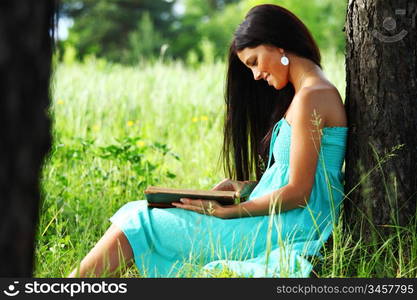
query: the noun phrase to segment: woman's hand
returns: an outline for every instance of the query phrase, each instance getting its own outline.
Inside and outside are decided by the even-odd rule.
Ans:
[[[174,202],[172,203],[175,207],[193,211],[202,214],[213,216],[220,218],[226,219],[230,217],[228,212],[231,212],[229,208],[221,205],[215,200],[192,199],[186,198],[181,198],[180,202]]]
[[[224,206],[213,200],[212,200],[182,198],[181,197],[181,202],[174,202],[172,203],[175,207],[193,211],[199,213],[213,216],[224,219],[236,218],[240,216],[239,206],[237,204]],[[228,179],[224,179],[211,189],[214,191],[232,191],[236,192],[237,197],[240,197],[242,192],[249,189],[246,193],[250,192],[258,182],[254,181],[239,181]]]
[[[224,179],[213,187],[212,190],[215,191],[236,191],[236,185],[237,181],[226,178],[227,179]]]
[[[211,189],[214,191],[233,191],[237,192],[237,196],[240,197],[241,193],[246,194],[248,194],[253,190],[257,183],[257,181],[239,181],[228,179],[224,179]]]
[[[242,181],[232,180],[227,178],[225,179],[224,179],[213,187],[212,190],[215,191],[236,191],[236,192],[241,190],[248,184],[252,182],[253,181]]]

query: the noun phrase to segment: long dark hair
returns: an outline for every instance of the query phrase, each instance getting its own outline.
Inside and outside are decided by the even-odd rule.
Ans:
[[[265,164],[268,160],[268,146],[271,138],[272,128],[277,121],[281,119],[291,103],[295,93],[293,85],[289,82],[286,87],[278,91],[271,87],[263,80],[254,80],[250,69],[245,66],[237,56],[237,52],[247,47],[254,48],[262,44],[272,45],[283,49],[287,52],[309,59],[315,63],[321,68],[321,55],[318,47],[307,27],[292,13],[281,6],[266,4],[253,7],[247,14],[244,20],[237,28],[230,46],[228,58],[228,67],[225,92],[226,111],[224,125],[224,137],[222,153],[225,173],[229,178],[239,180],[250,180],[255,167],[256,180],[259,180],[265,170]],[[234,166],[230,165],[233,160]]]

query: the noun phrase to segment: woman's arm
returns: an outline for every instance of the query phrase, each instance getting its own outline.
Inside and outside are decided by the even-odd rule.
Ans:
[[[286,185],[277,190],[265,195],[247,202],[233,205],[226,205],[222,207],[222,218],[236,218],[256,216],[267,215],[271,214],[271,212],[281,212],[305,206],[308,201],[307,193],[303,193],[298,189],[290,185]]]
[[[307,91],[300,94],[295,104],[291,128],[290,164],[289,166],[290,172],[288,184],[268,194],[244,203],[237,205],[225,207],[224,215],[231,218],[238,217],[267,215],[274,211],[270,208],[274,207],[276,212],[289,210],[305,206],[307,204],[310,197],[314,182],[321,142],[321,135],[320,130],[324,127],[325,117],[323,99],[328,100],[325,96],[329,96],[321,92],[311,91]]]
[[[275,209],[275,212],[284,211],[301,207],[307,203],[308,199],[307,195],[311,193],[300,193],[301,190],[290,185],[286,185],[268,194],[247,202],[243,202],[239,204],[227,205],[220,205],[217,201],[211,200],[205,200],[199,199],[195,200],[187,198],[182,198],[180,202],[173,202],[172,204],[176,207],[204,214],[208,214],[220,218],[227,219],[247,217],[253,216],[268,215]]]

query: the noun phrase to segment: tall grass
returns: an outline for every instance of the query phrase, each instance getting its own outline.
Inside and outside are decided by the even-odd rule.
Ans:
[[[221,144],[224,107],[223,92],[225,76],[225,65],[219,62],[190,69],[179,62],[159,62],[129,67],[109,64],[99,60],[91,59],[83,64],[58,64],[54,75],[53,99],[49,112],[53,121],[53,148],[43,167],[41,180],[43,200],[37,236],[35,277],[64,277],[76,266],[78,262],[93,246],[109,226],[108,218],[126,202],[144,199],[143,190],[147,185],[154,184],[175,187],[208,189],[225,177],[221,166],[218,162]],[[388,276],[411,277],[416,276],[417,237],[415,227],[401,229],[374,252],[370,252],[371,247],[342,232],[340,223],[335,228],[331,249],[324,248],[324,260],[315,263],[315,272],[319,277],[374,276]],[[338,88],[344,99],[345,79],[344,58],[329,52],[324,55],[324,69],[330,79]],[[146,276],[146,269],[139,272],[133,267],[124,272],[124,277]],[[220,277],[232,277],[237,275],[225,270],[213,276]],[[401,256],[391,256],[399,248],[411,251],[400,251]],[[185,270],[182,275],[196,274]]]
[[[218,161],[221,144],[220,136],[223,119],[223,87],[225,68],[221,63],[190,70],[179,62],[161,63],[129,67],[107,64],[102,61],[92,59],[84,64],[75,63],[57,66],[54,77],[53,90],[53,102],[50,108],[50,114],[53,121],[53,147],[49,157],[45,162],[42,174],[43,201],[40,218],[36,254],[36,276],[65,276],[96,242],[109,225],[108,218],[125,203],[135,200],[144,199],[143,190],[147,185],[154,184],[176,187],[209,189],[224,176]]]

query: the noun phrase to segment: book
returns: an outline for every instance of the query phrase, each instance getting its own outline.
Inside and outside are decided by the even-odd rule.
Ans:
[[[189,189],[171,188],[152,186],[147,187],[144,193],[149,207],[167,208],[174,207],[171,203],[174,202],[180,202],[180,198],[201,199],[214,200],[223,205],[229,205],[239,203],[245,201],[257,183],[246,184],[241,190],[235,191],[224,191],[202,190]]]

